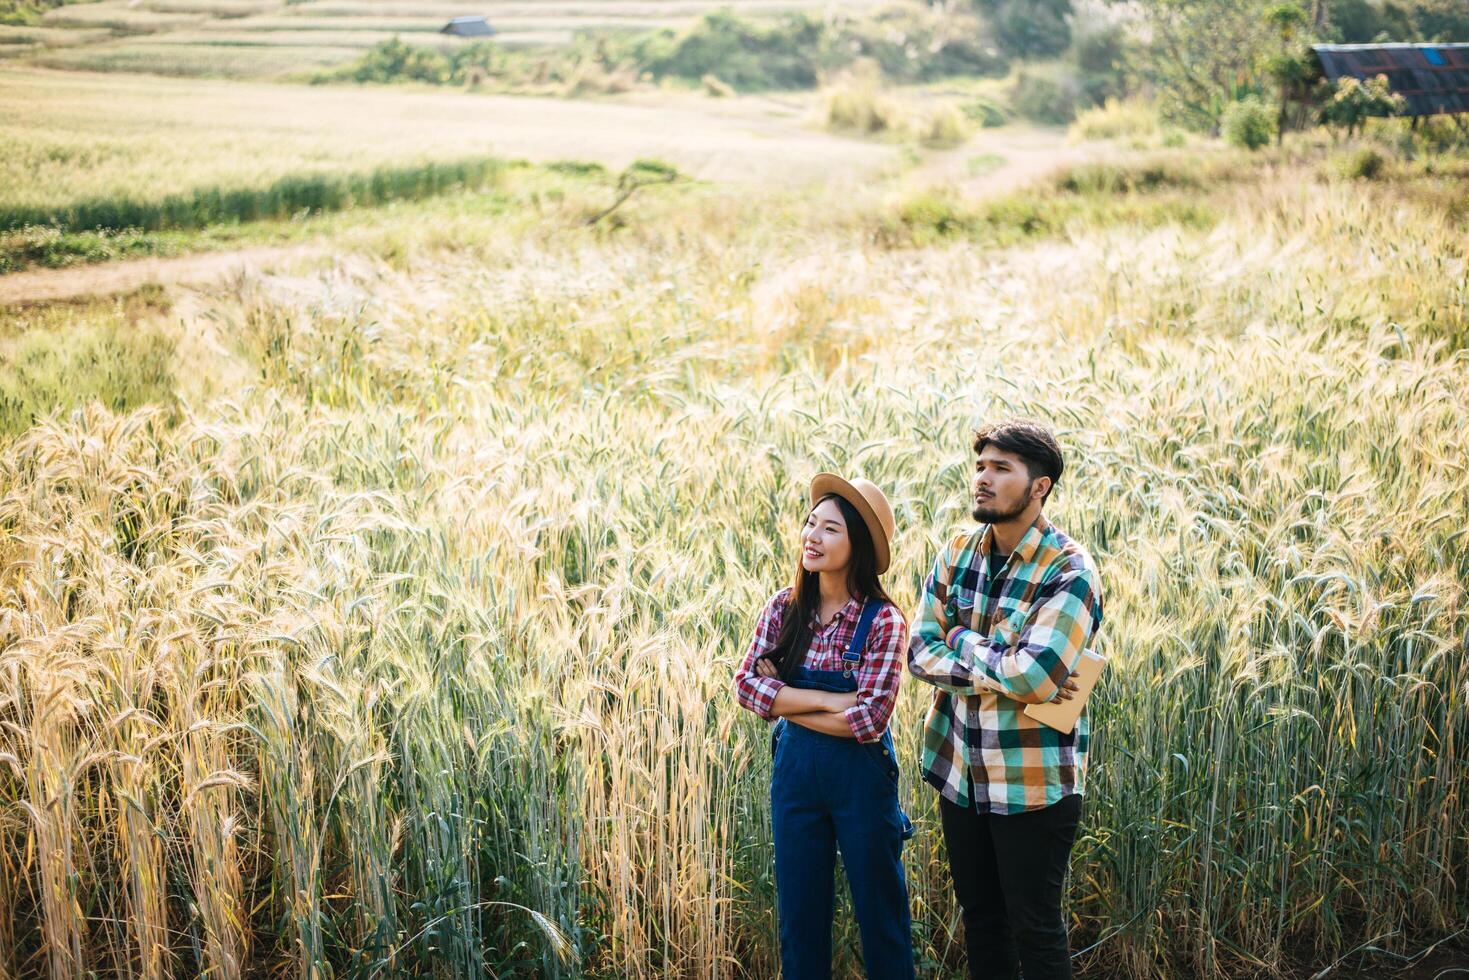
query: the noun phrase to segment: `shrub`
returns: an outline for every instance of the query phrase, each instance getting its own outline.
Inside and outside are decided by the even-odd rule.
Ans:
[[[897,102],[881,90],[880,77],[875,65],[869,62],[850,72],[843,73],[827,93],[827,124],[831,129],[871,135],[903,129],[903,111]]]
[[[714,97],[732,97],[736,91],[729,85],[713,74],[705,74],[700,78],[700,83],[705,93]]]
[[[1360,147],[1353,151],[1332,158],[1332,168],[1336,174],[1344,179],[1361,179],[1372,180],[1380,176],[1387,162],[1384,156],[1373,147]]]
[[[968,119],[983,128],[993,128],[1005,125],[1008,119],[1005,109],[995,100],[983,95],[972,98],[963,104],[960,109]]]
[[[1228,105],[1223,114],[1221,128],[1226,141],[1231,145],[1253,150],[1267,145],[1274,137],[1276,123],[1273,112],[1257,97],[1251,96]]]
[[[944,147],[958,146],[966,141],[970,134],[966,119],[962,112],[953,106],[943,105],[933,110],[919,132],[919,139],[926,144]]]
[[[54,226],[27,226],[9,234],[0,235],[0,274],[35,266],[55,268],[78,264],[107,261],[127,255],[152,254],[155,243],[138,230],[69,232]]]
[[[667,31],[634,47],[634,59],[656,77],[672,76],[695,80],[711,74],[738,90],[813,88],[817,82],[826,30],[822,22],[806,14],[789,14],[769,24],[745,19],[726,10],[709,14],[687,31],[676,35]]]
[[[1320,121],[1334,129],[1345,130],[1348,137],[1352,136],[1372,117],[1389,116],[1401,111],[1405,104],[1403,97],[1392,92],[1385,75],[1379,75],[1365,82],[1346,75],[1327,87],[1328,95],[1322,103],[1320,111]]]
[[[1069,128],[1069,135],[1074,140],[1097,140],[1129,138],[1135,140],[1142,140],[1158,136],[1160,128],[1157,112],[1148,104],[1138,101],[1123,102],[1109,97],[1103,105],[1082,110]]]
[[[1011,106],[1018,115],[1043,124],[1060,125],[1068,123],[1075,117],[1080,89],[1077,79],[1067,71],[1060,69],[1042,72],[1031,69],[1024,69],[1019,72],[1011,91]]]
[[[998,42],[1003,50],[1018,57],[1033,58],[1055,57],[1067,49],[1071,42],[1070,16],[1072,12],[1070,0],[988,0],[983,5],[988,7]]]

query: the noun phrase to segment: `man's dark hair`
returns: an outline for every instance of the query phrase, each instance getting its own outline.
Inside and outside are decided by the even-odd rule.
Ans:
[[[1063,454],[1051,430],[1041,423],[1026,419],[1008,419],[984,425],[975,431],[973,448],[977,457],[988,444],[1014,454],[1024,462],[1029,478],[1033,481],[1042,476],[1050,477],[1052,490],[1060,479],[1064,469]]]

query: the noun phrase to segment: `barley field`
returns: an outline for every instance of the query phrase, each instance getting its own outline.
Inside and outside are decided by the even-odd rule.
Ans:
[[[1258,163],[1220,157],[1187,192],[1212,218],[1139,223],[1133,197],[999,248],[945,230],[945,195],[883,184],[831,197],[683,187],[644,196],[611,226],[586,227],[574,189],[526,222],[401,220],[377,246],[291,273],[243,276],[213,288],[0,313],[1,402],[93,384],[100,401],[68,399],[0,439],[0,977],[771,977],[776,974],[766,729],[735,705],[730,678],[761,602],[790,575],[805,482],[818,469],[866,473],[892,495],[899,524],[889,588],[909,608],[937,545],[967,519],[968,430],[979,419],[1020,412],[1051,420],[1070,454],[1051,517],[1094,550],[1103,574],[1111,665],[1095,702],[1093,768],[1067,895],[1073,942],[1084,977],[1306,976],[1367,943],[1406,956],[1461,928],[1469,911],[1469,662],[1467,658],[1469,286],[1461,225],[1419,187],[1330,180],[1289,156]],[[958,977],[961,947],[932,795],[915,772],[925,692],[907,683],[895,720],[904,801],[920,830],[905,852],[922,977]],[[839,976],[858,976],[851,917],[838,915]],[[1056,180],[1122,187],[1136,174],[1092,170]]]

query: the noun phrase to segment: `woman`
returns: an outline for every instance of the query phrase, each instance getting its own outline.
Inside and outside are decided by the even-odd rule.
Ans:
[[[785,980],[825,980],[830,977],[835,858],[840,849],[851,890],[868,980],[907,980],[914,975],[907,890],[901,859],[902,842],[913,831],[898,801],[898,768],[887,728],[905,666],[907,627],[900,611],[883,590],[878,577],[888,569],[894,515],[883,493],[870,481],[820,474],[811,482],[811,508],[800,536],[801,553],[794,585],[775,594],[764,609],[735,681],[740,704],[766,719],[775,720],[771,799],[782,972]]]

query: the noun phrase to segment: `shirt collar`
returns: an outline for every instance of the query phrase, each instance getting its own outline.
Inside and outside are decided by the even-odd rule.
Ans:
[[[1050,527],[1049,523],[1043,515],[1038,515],[1037,519],[1026,531],[1011,556],[1018,559],[1022,565],[1032,561]],[[985,525],[978,552],[987,559],[991,554],[993,541],[993,525]]]
[[[847,603],[841,608],[833,619],[832,624],[845,620],[850,622],[858,619],[864,603],[862,599],[854,597],[849,599]],[[812,623],[814,628],[820,629],[828,625],[820,621],[819,607],[813,612]]]

